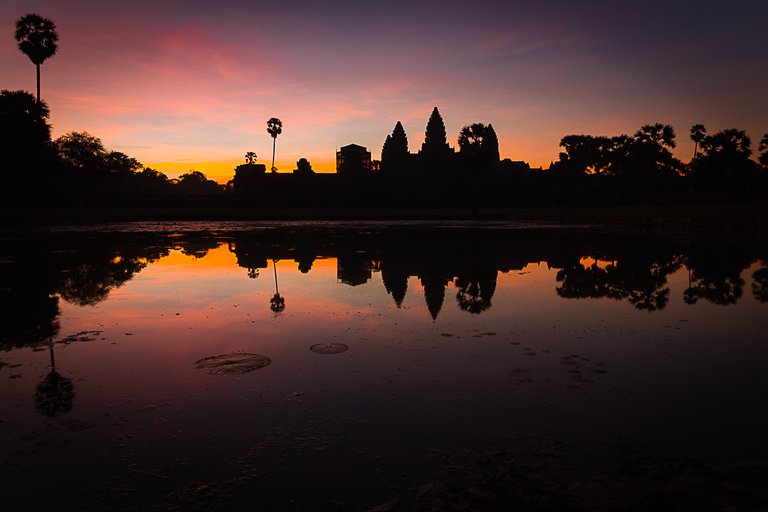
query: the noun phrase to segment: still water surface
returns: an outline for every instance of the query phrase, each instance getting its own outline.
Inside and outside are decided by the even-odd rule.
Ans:
[[[46,503],[97,509],[189,508],[339,510],[423,508],[424,503],[463,503],[468,487],[487,494],[533,494],[579,480],[584,485],[557,498],[591,503],[584,482],[600,481],[603,489],[612,468],[642,461],[677,461],[674,472],[663,477],[687,491],[689,467],[706,468],[708,477],[696,485],[746,488],[752,509],[762,505],[765,472],[721,474],[717,468],[761,467],[768,458],[768,342],[768,252],[760,244],[608,235],[584,228],[524,229],[520,226],[404,225],[154,225],[150,230],[127,224],[103,230],[3,234],[0,244],[0,465],[5,498],[11,503]],[[714,492],[714,499],[743,504],[743,495]],[[501,477],[507,488],[488,491]],[[528,474],[524,483],[509,478]]]

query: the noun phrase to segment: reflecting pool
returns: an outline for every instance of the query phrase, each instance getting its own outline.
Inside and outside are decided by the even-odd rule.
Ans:
[[[768,246],[752,241],[622,235],[585,227],[537,227],[494,223],[220,224],[139,224],[0,234],[0,452],[4,503],[28,506],[46,504],[82,510],[210,509],[323,510],[476,510],[515,506],[520,510],[613,510],[674,505],[679,510],[762,510],[768,503],[768,341]]]

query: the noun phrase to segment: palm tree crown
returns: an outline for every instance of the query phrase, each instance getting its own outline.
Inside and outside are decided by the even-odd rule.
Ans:
[[[271,171],[274,172],[277,170],[274,164],[275,158],[275,145],[277,136],[282,133],[282,123],[280,119],[276,118],[270,118],[267,122],[267,129],[268,133],[272,136],[273,140],[273,154]]]
[[[32,63],[36,65],[37,69],[37,96],[39,102],[40,100],[40,65],[46,60],[56,54],[58,47],[57,43],[58,37],[55,24],[50,20],[39,15],[35,14],[28,14],[16,20],[15,38],[18,43],[18,49],[28,56]]]
[[[273,138],[277,138],[278,135],[282,133],[282,123],[280,119],[276,118],[270,118],[267,122],[267,131]]]

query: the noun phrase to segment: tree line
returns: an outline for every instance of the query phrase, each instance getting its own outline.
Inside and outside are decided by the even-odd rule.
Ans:
[[[0,91],[0,151],[4,185],[0,194],[0,207],[45,206],[139,205],[143,204],[174,205],[194,200],[195,204],[232,204],[252,206],[314,206],[449,207],[460,208],[569,205],[601,205],[660,199],[729,197],[734,198],[764,197],[768,192],[768,134],[763,135],[758,146],[759,155],[753,160],[752,139],[741,129],[725,129],[709,135],[704,125],[696,124],[689,130],[695,151],[687,164],[673,155],[677,137],[672,126],[659,123],[641,126],[633,135],[600,136],[574,133],[561,138],[559,159],[546,169],[532,169],[527,162],[500,158],[498,137],[492,124],[473,123],[461,128],[457,140],[458,151],[450,146],[441,114],[435,106],[426,125],[424,142],[417,152],[409,151],[407,134],[399,120],[382,145],[381,160],[344,162],[351,172],[324,175],[315,173],[306,159],[300,159],[293,174],[278,173],[275,164],[276,139],[284,127],[278,117],[267,120],[267,131],[273,139],[271,174],[250,150],[225,186],[207,178],[202,171],[191,170],[174,179],[117,150],[106,149],[100,139],[85,132],[70,132],[52,141],[49,108],[40,96],[40,65],[58,52],[58,36],[54,22],[34,13],[16,19],[15,36],[19,48],[35,65],[37,73],[37,97],[25,91]]]

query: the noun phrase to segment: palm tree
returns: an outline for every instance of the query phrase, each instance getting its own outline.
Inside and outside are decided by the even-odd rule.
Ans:
[[[275,282],[275,289],[276,293],[270,300],[270,308],[274,313],[278,313],[282,312],[285,308],[285,300],[279,293],[277,273],[277,259],[272,260],[274,270]]]
[[[276,172],[277,170],[274,164],[275,158],[275,145],[277,136],[282,133],[282,123],[280,119],[276,118],[270,118],[267,122],[267,129],[268,133],[272,136],[273,140],[273,154],[271,171]]]
[[[257,157],[256,153],[251,151],[250,151],[245,154],[245,156],[246,164],[251,165],[251,164],[255,164]]]
[[[58,37],[55,24],[50,20],[35,14],[28,14],[16,20],[16,25],[15,38],[21,51],[28,56],[32,63],[36,65],[37,73],[37,101],[40,102],[40,65],[46,60],[54,55],[59,47],[57,45]]]
[[[700,124],[696,124],[691,127],[690,136],[691,140],[695,142],[693,159],[695,160],[698,155],[698,149],[699,145],[704,139],[706,135],[706,129],[704,125]]]

